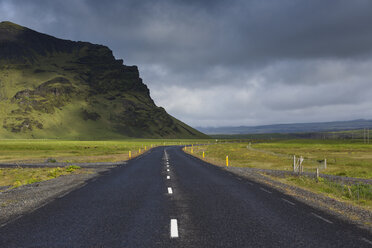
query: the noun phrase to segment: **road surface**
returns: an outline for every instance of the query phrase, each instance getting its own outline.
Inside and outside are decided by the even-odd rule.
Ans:
[[[244,179],[194,158],[182,152],[179,147],[155,148],[144,155],[132,160],[89,182],[85,186],[57,199],[46,205],[1,227],[0,232],[0,247],[225,247],[372,247],[372,235],[358,228],[310,207],[263,185]]]

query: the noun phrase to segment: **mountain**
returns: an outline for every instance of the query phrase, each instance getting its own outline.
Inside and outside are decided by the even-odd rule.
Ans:
[[[130,137],[143,138],[203,138],[207,136],[183,123],[170,115],[162,108],[156,106],[150,96],[149,90],[140,77],[138,67],[124,65],[122,60],[115,59],[109,47],[83,42],[78,42],[60,39],[34,31],[10,22],[0,22],[0,138],[46,138],[91,139],[126,138]]]
[[[340,131],[356,129],[365,128],[372,128],[372,120],[365,120],[362,119],[358,120],[346,121],[328,122],[306,123],[283,124],[279,124],[258,126],[249,126],[227,127],[200,127],[196,129],[207,134],[252,134],[275,133],[291,133],[314,132],[319,132]]]

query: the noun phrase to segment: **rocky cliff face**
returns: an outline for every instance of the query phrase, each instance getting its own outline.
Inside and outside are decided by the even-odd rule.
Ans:
[[[7,138],[19,137],[52,138],[74,138],[84,139],[137,137],[160,138],[197,138],[205,136],[169,115],[164,109],[156,106],[150,96],[147,86],[143,83],[136,66],[127,66],[123,64],[123,60],[116,60],[108,47],[84,42],[78,42],[63,40],[31,30],[9,22],[0,22],[0,137]]]

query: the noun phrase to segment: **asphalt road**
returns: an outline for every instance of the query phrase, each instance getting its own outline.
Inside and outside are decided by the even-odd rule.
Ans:
[[[185,154],[176,146],[166,148],[155,148],[146,154],[91,181],[81,188],[5,225],[0,228],[0,247],[225,247],[372,247],[371,234],[299,202],[270,188],[236,176]]]

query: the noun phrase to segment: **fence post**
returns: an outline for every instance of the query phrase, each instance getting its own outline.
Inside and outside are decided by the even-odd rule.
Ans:
[[[293,172],[296,172],[296,157],[294,154],[293,159]]]
[[[325,157],[324,162],[324,168],[327,169],[327,159]]]
[[[319,178],[319,168],[316,168],[316,177],[318,181]]]
[[[299,163],[300,173],[303,173],[303,167],[302,163],[304,160],[302,156],[300,156]]]

